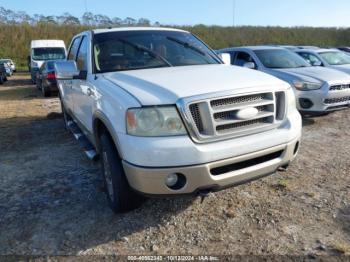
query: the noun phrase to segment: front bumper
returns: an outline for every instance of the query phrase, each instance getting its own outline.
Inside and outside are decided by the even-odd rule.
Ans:
[[[253,180],[263,176],[275,173],[278,168],[287,165],[294,160],[298,150],[300,138],[300,135],[288,143],[252,153],[247,154],[222,160],[200,165],[166,168],[151,168],[135,166],[123,160],[124,169],[129,183],[134,190],[147,195],[172,195],[191,194],[201,190],[217,191],[221,189]],[[185,185],[180,190],[173,190],[166,186],[165,179],[168,175],[173,173],[185,175],[186,179]],[[219,174],[215,170],[219,170]],[[271,156],[269,159],[267,156]]]
[[[350,89],[339,90],[335,91],[329,91],[330,85],[326,83],[322,88],[318,90],[308,91],[296,91],[297,105],[298,109],[302,112],[309,113],[320,113],[329,112],[350,107]],[[302,107],[302,100],[307,101],[307,100],[312,102],[312,106],[308,108]]]

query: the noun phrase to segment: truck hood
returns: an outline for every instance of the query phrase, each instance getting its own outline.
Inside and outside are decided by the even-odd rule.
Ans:
[[[175,104],[181,98],[207,94],[213,94],[226,91],[240,92],[239,89],[244,92],[252,92],[264,88],[272,91],[276,88],[288,88],[286,83],[272,76],[253,70],[240,67],[223,65],[197,65],[195,66],[169,67],[165,68],[149,69],[108,73],[104,73],[104,77],[134,96],[142,105],[154,105]]]
[[[338,82],[350,82],[350,77],[346,74],[340,71],[329,68],[321,67],[302,67],[304,68],[281,69],[273,69],[274,75],[286,81],[291,82],[297,79],[306,81],[315,82],[319,82],[323,83],[325,82],[329,83]]]

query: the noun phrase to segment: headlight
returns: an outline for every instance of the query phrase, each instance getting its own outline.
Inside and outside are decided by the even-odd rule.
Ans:
[[[293,81],[293,84],[296,89],[303,91],[307,91],[320,89],[322,85],[321,83],[317,83],[307,82],[298,80],[294,80],[296,81]]]
[[[130,109],[128,110],[126,115],[127,133],[134,136],[154,137],[161,136],[173,136],[184,135],[186,134],[186,130],[182,121],[175,106],[165,106],[163,107],[150,107]]]
[[[289,88],[287,91],[287,95],[288,107],[288,111],[290,112],[294,110],[296,110],[296,99],[295,94],[293,90],[293,88]]]

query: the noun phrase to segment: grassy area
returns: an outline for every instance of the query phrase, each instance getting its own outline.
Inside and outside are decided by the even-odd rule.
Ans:
[[[236,27],[226,27],[198,25],[196,26],[171,26],[190,31],[202,39],[214,49],[218,49],[231,46],[251,45],[272,44],[305,45],[313,45],[325,47],[330,47],[348,45],[350,41],[350,29],[344,28],[322,28],[300,27],[291,28],[275,27],[254,27],[250,26]],[[72,37],[77,33],[92,28],[87,26],[69,25],[61,25],[46,23],[41,23],[35,26],[27,24],[18,24],[14,25],[0,24],[0,57],[6,57],[14,59],[18,67],[26,70],[27,64],[27,57],[29,53],[30,43],[32,39],[62,39],[68,45]]]

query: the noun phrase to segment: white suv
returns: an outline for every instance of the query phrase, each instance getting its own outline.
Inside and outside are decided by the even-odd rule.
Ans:
[[[67,125],[84,144],[88,155],[92,158],[98,154],[101,158],[101,164],[108,200],[114,212],[122,212],[136,207],[143,201],[143,196],[188,194],[215,191],[265,176],[273,173],[280,168],[286,168],[295,157],[298,151],[301,132],[301,117],[296,109],[294,93],[288,84],[269,75],[243,68],[225,65],[215,53],[191,33],[179,30],[160,28],[121,28],[87,31],[74,37],[69,49],[68,60],[56,63],[56,72],[64,116]]]

